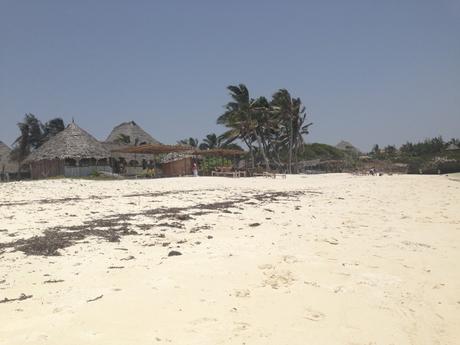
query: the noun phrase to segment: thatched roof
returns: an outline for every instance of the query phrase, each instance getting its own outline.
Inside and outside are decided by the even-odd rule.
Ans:
[[[122,158],[128,161],[135,160],[139,162],[143,160],[149,161],[154,159],[154,154],[135,153],[131,153],[121,152],[125,149],[131,149],[134,147],[129,145],[109,142],[102,142],[102,144],[107,150],[111,152],[111,157],[117,159]]]
[[[356,153],[360,153],[360,150],[358,149],[349,142],[341,140],[335,147],[341,150],[348,151]]]
[[[10,155],[11,150],[6,144],[1,141],[0,142],[0,160],[2,160],[8,156]]]
[[[195,155],[210,156],[241,156],[245,154],[246,154],[246,152],[241,150],[229,149],[219,148],[215,148],[217,149],[200,150],[196,150],[193,152]]]
[[[130,140],[129,145],[134,146],[134,145],[153,144],[160,144],[160,142],[154,138],[140,127],[138,124],[133,121],[125,122],[113,128],[112,132],[109,135],[106,140],[106,142],[115,143],[119,141],[121,135],[129,136]]]
[[[110,158],[110,151],[106,149],[103,145],[92,136],[74,123],[71,123],[63,130],[49,140],[26,158],[26,162],[48,159],[64,159],[68,158],[79,159],[88,159],[92,158],[97,159]]]
[[[446,149],[447,150],[452,151],[459,150],[460,148],[459,146],[454,144],[455,143],[451,143],[451,145],[450,143]]]
[[[125,146],[121,148],[113,150],[115,152],[129,153],[150,154],[164,154],[174,152],[182,152],[193,151],[193,148],[183,145],[174,145],[152,144],[144,145],[132,147],[127,147]]]
[[[18,163],[14,162],[10,159],[10,154],[12,150],[4,143],[0,140],[0,173],[4,172],[7,173],[14,173],[18,171]]]
[[[167,163],[183,159],[190,157],[193,157],[192,151],[188,151],[186,152],[171,152],[167,154],[164,155],[161,160],[161,163]]]
[[[247,152],[240,150],[229,149],[217,148],[219,149],[200,150],[189,146],[183,145],[158,145],[152,144],[150,145],[144,145],[133,147],[122,147],[112,150],[114,152],[132,153],[153,154],[160,154],[179,153],[191,155],[216,156],[240,156],[245,154]]]

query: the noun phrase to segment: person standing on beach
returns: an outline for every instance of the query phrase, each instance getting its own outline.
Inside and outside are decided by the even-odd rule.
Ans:
[[[193,163],[192,169],[193,175],[194,177],[198,177],[198,171],[197,164],[195,163]]]

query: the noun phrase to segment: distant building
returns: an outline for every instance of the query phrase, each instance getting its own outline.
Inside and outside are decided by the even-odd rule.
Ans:
[[[13,176],[17,174],[19,169],[19,164],[11,159],[11,148],[1,141],[0,142],[0,180],[6,180]]]
[[[335,147],[343,151],[347,151],[348,152],[356,155],[360,155],[361,153],[362,152],[350,143],[342,140],[342,141],[339,142]]]
[[[106,140],[102,143],[105,148],[111,152],[111,156],[113,159],[113,165],[115,173],[121,173],[127,175],[136,175],[141,173],[148,166],[154,166],[155,156],[151,154],[143,154],[125,153],[117,152],[117,150],[132,146],[138,146],[148,144],[162,144],[143,129],[134,121],[130,121],[128,122],[124,122],[114,127]]]
[[[449,151],[453,151],[460,150],[460,147],[457,145],[453,143],[449,144],[447,148],[445,149]]]
[[[115,126],[105,141],[106,143],[110,143],[125,144],[133,146],[137,146],[145,144],[160,144],[160,142],[154,138],[148,133],[144,130],[134,121],[125,122]],[[122,138],[128,138],[129,142],[125,143]]]
[[[70,123],[65,129],[54,136],[32,153],[25,159],[24,164],[29,164],[31,177],[33,179],[45,178],[55,176],[77,177],[82,176],[88,176],[97,171],[101,171],[112,172],[110,161],[111,153],[98,141],[92,136],[74,123]]]

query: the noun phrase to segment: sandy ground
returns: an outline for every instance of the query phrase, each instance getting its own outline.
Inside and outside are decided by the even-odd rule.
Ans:
[[[338,175],[290,176],[284,179],[246,178],[189,178],[119,181],[57,180],[0,184],[0,344],[6,344],[286,344],[418,344],[458,344],[460,335],[460,182],[441,176],[357,176]],[[180,252],[180,256],[167,256],[173,250]]]

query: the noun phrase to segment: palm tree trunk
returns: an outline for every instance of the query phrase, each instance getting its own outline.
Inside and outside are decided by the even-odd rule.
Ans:
[[[288,171],[290,175],[292,172],[292,160],[293,142],[293,138],[292,131],[293,127],[292,122],[292,118],[290,115],[290,128],[289,139],[289,143],[288,162]]]
[[[298,142],[296,142],[295,147],[295,153],[294,157],[295,163],[294,167],[295,165],[294,173],[298,174],[298,166],[299,146]]]
[[[251,161],[251,166],[252,164],[251,168],[254,169],[255,167],[255,163],[253,149],[252,145],[248,143],[249,142],[245,139],[243,139],[243,140],[248,147],[250,153]]]
[[[260,136],[257,134],[256,133],[256,138],[259,148],[260,152],[261,151],[265,164],[267,172],[268,171],[270,171],[270,166],[269,161],[266,154],[265,149],[262,144]]]

